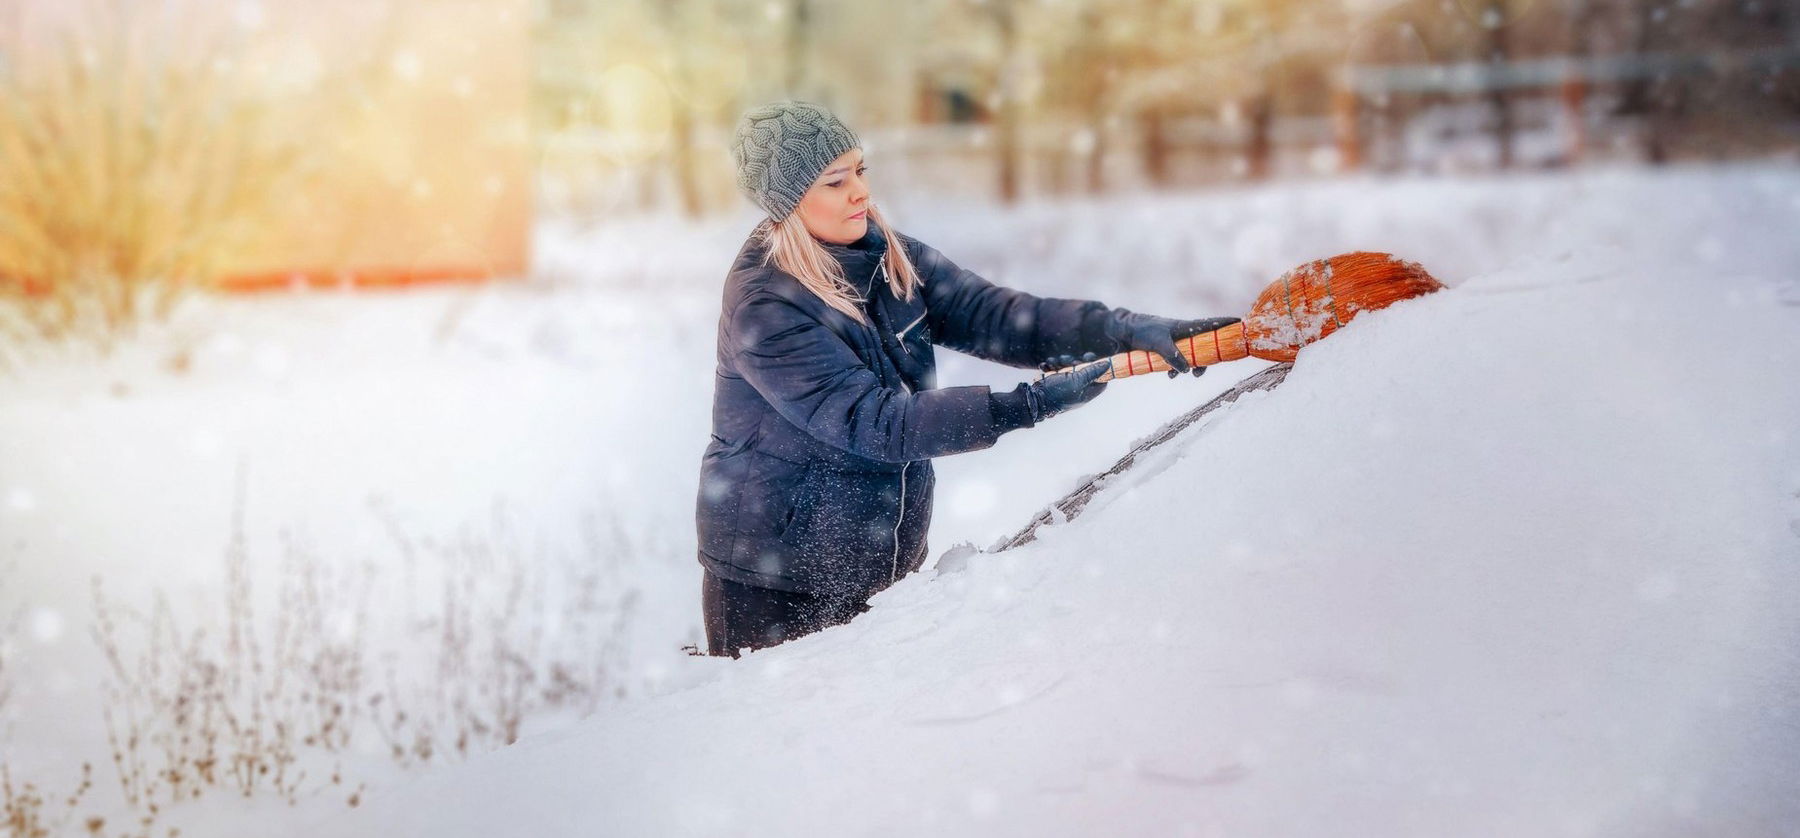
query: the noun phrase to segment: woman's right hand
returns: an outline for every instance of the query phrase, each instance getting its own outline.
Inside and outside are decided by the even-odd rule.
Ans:
[[[1053,373],[1029,384],[1027,391],[1032,409],[1033,423],[1061,413],[1090,401],[1104,391],[1107,385],[1095,381],[1112,370],[1110,358],[1063,372]]]

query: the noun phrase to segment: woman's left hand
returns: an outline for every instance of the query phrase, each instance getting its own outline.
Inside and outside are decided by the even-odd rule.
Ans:
[[[1107,323],[1107,335],[1130,350],[1143,350],[1161,355],[1172,368],[1169,372],[1170,378],[1191,371],[1194,376],[1202,375],[1207,367],[1193,367],[1177,348],[1176,340],[1217,329],[1239,322],[1240,318],[1224,317],[1182,320],[1152,316],[1119,308],[1112,310],[1112,317]]]

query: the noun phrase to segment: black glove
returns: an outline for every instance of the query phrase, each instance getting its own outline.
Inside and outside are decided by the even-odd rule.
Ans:
[[[1106,383],[1096,383],[1096,380],[1111,370],[1111,361],[1107,359],[1075,370],[1047,375],[1029,384],[1026,391],[1033,424],[1083,404],[1098,396],[1106,387]]]
[[[1051,357],[1039,363],[1040,372],[1049,373],[1075,366],[1080,363],[1094,361],[1098,357],[1092,352],[1088,352],[1078,357],[1072,354],[1064,354]]]
[[[1142,314],[1119,308],[1112,310],[1112,315],[1106,324],[1106,335],[1131,350],[1144,350],[1161,355],[1171,367],[1170,377],[1192,370],[1195,376],[1203,374],[1205,367],[1193,368],[1177,349],[1176,341],[1194,335],[1218,329],[1239,322],[1239,317],[1221,317],[1192,320],[1179,320]]]

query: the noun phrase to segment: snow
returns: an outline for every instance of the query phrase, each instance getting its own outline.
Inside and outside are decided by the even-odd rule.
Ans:
[[[949,555],[882,594],[856,622],[731,662],[681,655],[699,636],[691,518],[698,456],[706,437],[717,282],[749,219],[545,229],[533,283],[402,295],[211,301],[197,311],[188,373],[167,373],[157,341],[105,365],[47,363],[18,377],[0,400],[0,575],[26,618],[2,673],[20,667],[3,734],[12,770],[54,779],[90,758],[107,786],[87,579],[138,602],[160,586],[201,623],[217,596],[240,468],[251,554],[274,562],[282,530],[299,530],[320,557],[383,567],[380,603],[428,610],[442,589],[408,590],[376,506],[417,537],[452,541],[467,528],[545,566],[536,582],[553,593],[599,556],[624,637],[607,659],[617,692],[581,721],[547,714],[516,745],[404,773],[380,769],[380,754],[345,757],[372,785],[353,810],[338,792],[306,793],[294,808],[204,799],[170,816],[189,834],[461,835],[958,834],[1777,834],[1800,817],[1800,570],[1800,310],[1793,302],[1800,171],[1754,166],[1463,180],[1343,180],[1213,194],[950,210],[896,201],[898,225],[996,282],[1182,317],[1240,312],[1266,283],[1303,261],[1355,249],[1385,250],[1422,264],[1452,289],[1370,313],[1304,352],[1289,380],[1192,426],[1030,546],[995,554],[952,545],[989,546],[1171,417],[1264,365],[1242,360],[1197,379],[1120,381],[1095,403],[976,453],[941,460],[934,553]],[[1024,374],[949,356],[941,381],[1009,385]],[[604,511],[629,549],[584,548],[577,521]],[[485,525],[499,502],[514,515],[510,542]],[[369,641],[407,649],[397,628]],[[476,611],[504,597],[474,587]]]

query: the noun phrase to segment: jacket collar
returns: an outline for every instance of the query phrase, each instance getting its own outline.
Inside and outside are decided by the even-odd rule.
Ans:
[[[873,297],[874,286],[879,283],[872,281],[879,277],[878,263],[885,257],[889,242],[878,226],[870,223],[862,239],[843,245],[819,241],[820,245],[841,265],[845,276],[866,300]],[[739,264],[747,266],[772,265],[767,260],[767,245],[764,240],[771,222],[765,218],[759,222],[740,251]]]
[[[877,225],[869,223],[862,239],[846,244],[820,242],[824,249],[838,261],[845,271],[846,277],[866,296],[871,290],[871,277],[875,276],[877,264],[886,254],[888,242]]]

